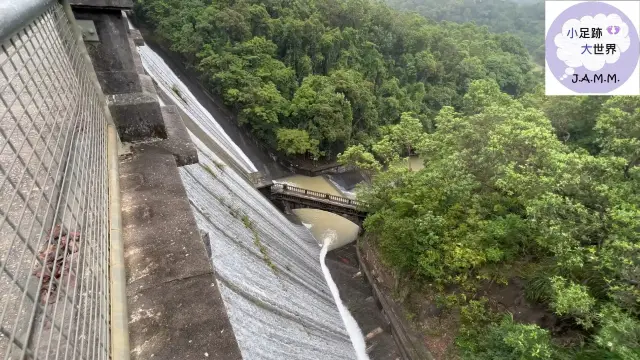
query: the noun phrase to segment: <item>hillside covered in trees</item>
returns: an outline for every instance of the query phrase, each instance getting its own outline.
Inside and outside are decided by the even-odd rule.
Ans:
[[[456,347],[447,354],[464,359],[640,359],[640,154],[640,97],[544,97],[540,89],[517,100],[502,92],[493,80],[473,81],[460,110],[444,106],[435,118],[436,130],[427,134],[413,116],[403,113],[401,122],[382,131],[387,134],[370,148],[355,145],[340,156],[340,160],[366,169],[371,180],[358,194],[371,212],[364,225],[382,259],[406,285],[404,291],[416,292],[421,303],[435,293],[434,301],[444,307],[457,330]],[[409,146],[424,160],[424,168],[416,172],[395,164]],[[506,288],[521,311],[509,312],[510,304],[492,297],[498,287]],[[435,325],[427,321],[420,325],[427,329]]]
[[[474,22],[478,25],[487,26],[490,31],[497,33],[509,33],[518,37],[523,43],[537,64],[544,65],[544,27],[545,21],[543,0],[385,0],[390,6],[402,10],[415,11],[428,18],[440,21],[450,21],[460,23]]]
[[[137,0],[136,15],[202,75],[202,81],[237,113],[238,122],[247,127],[262,141],[286,155],[334,158],[362,169],[368,180],[357,193],[371,211],[364,224],[370,244],[398,280],[399,302],[412,296],[417,302],[435,304],[453,336],[445,353],[434,352],[440,358],[492,360],[549,359],[640,360],[640,97],[546,97],[519,31],[526,31],[515,22],[501,24],[500,17],[516,18],[502,2],[487,1],[500,16],[487,12],[484,1],[439,2],[428,10],[441,11],[444,2],[465,11],[449,10],[464,17],[456,19],[441,14],[428,19],[416,13],[401,12],[369,0],[212,1],[198,0]],[[414,153],[421,157],[425,167],[414,172],[399,160]],[[427,339],[439,336],[419,313],[414,320]],[[512,311],[511,305],[496,300],[496,293],[506,293],[526,312]],[[487,27],[469,23],[439,22],[435,19],[460,21],[488,19]]]
[[[136,5],[136,16],[154,29],[153,33],[167,42],[203,75],[205,85],[221,96],[226,104],[238,114],[238,122],[250,128],[255,136],[290,156],[296,155],[333,158],[351,144],[369,144],[379,137],[377,127],[398,123],[402,112],[413,112],[426,127],[435,113],[444,106],[460,107],[471,80],[494,79],[506,93],[519,97],[532,89],[542,76],[532,73],[532,65],[526,50],[518,39],[508,34],[495,34],[473,24],[435,23],[415,14],[400,13],[380,3],[364,0],[229,1],[179,0],[139,0]]]

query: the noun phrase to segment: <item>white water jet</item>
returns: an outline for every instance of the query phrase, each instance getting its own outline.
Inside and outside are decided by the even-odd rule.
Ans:
[[[333,280],[329,270],[325,263],[325,260],[329,246],[333,241],[336,236],[335,232],[328,232],[327,236],[324,237],[322,249],[320,255],[320,261],[323,273],[330,289],[352,343],[358,360],[369,360],[368,354],[366,352],[366,344],[361,331],[356,321],[341,300],[337,286]]]
[[[355,191],[350,191],[346,189],[330,177],[328,177],[329,181],[343,194],[343,196],[354,200],[358,199]]]

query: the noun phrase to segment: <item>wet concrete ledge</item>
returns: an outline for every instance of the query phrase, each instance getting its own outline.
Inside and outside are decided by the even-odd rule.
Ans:
[[[434,358],[418,337],[410,330],[406,321],[399,316],[390,297],[385,294],[377,284],[375,277],[371,273],[371,266],[363,255],[360,248],[362,244],[359,237],[356,244],[357,258],[361,269],[368,281],[373,291],[373,295],[389,322],[394,339],[404,359],[409,360],[433,360]]]
[[[122,202],[123,238],[124,242],[131,352],[131,359],[210,359],[233,360],[242,358],[203,243],[173,156],[169,151],[153,145],[136,145],[132,152],[120,160],[120,179]]]
[[[367,279],[362,273],[357,258],[356,243],[351,243],[342,247],[329,251],[325,260],[326,265],[330,271],[331,275],[339,290],[341,299],[356,321],[365,338],[366,350],[371,360],[400,360],[402,354],[392,334],[391,326],[376,302],[373,290]]]

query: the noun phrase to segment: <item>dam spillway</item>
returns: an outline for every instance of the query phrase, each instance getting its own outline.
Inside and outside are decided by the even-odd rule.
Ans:
[[[208,247],[216,278],[238,344],[244,359],[323,359],[357,359],[351,339],[323,273],[319,260],[321,249],[317,241],[305,226],[293,224],[241,176],[256,171],[256,167],[227,135],[216,121],[198,102],[166,63],[150,48],[142,46],[139,50],[144,68],[160,89],[189,116],[209,139],[215,141],[225,154],[217,154],[195,135],[191,137],[198,150],[200,163],[180,168],[180,174],[199,228]],[[235,162],[232,167],[225,163],[225,159]],[[239,174],[233,169],[241,169],[245,174]]]
[[[304,226],[294,225],[256,190],[195,139],[199,150],[200,164],[183,167],[180,172],[199,227],[208,234],[214,268],[229,317],[244,358],[252,359],[355,359],[354,349],[318,262],[320,250],[316,240]]]

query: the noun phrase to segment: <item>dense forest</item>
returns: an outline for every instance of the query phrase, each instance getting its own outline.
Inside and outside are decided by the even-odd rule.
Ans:
[[[522,43],[511,34],[493,34],[487,29],[470,24],[436,23],[416,14],[400,13],[383,4],[365,0],[215,1],[193,0],[138,0],[136,7],[136,16],[154,29],[153,34],[171,43],[171,49],[181,54],[191,66],[199,69],[207,86],[222,97],[225,103],[237,113],[238,122],[250,128],[256,137],[287,154],[331,159],[351,144],[369,145],[379,137],[378,127],[399,122],[402,112],[412,112],[427,128],[435,113],[445,106],[459,107],[472,80],[494,79],[505,93],[520,96],[532,90],[542,77],[532,70],[532,63]]]
[[[477,24],[486,26],[492,31],[498,33],[510,33],[519,37],[537,64],[544,65],[544,0],[522,0],[518,1],[506,0],[386,0],[388,4],[397,9],[415,11],[430,19],[451,21],[459,23],[473,22]]]
[[[436,130],[428,134],[410,114],[403,114],[401,122],[385,129],[386,135],[369,149],[358,145],[350,148],[339,158],[367,170],[371,181],[358,192],[372,213],[363,226],[375,239],[375,244],[383,259],[416,291],[436,291],[446,307],[458,314],[457,356],[466,359],[640,359],[640,132],[640,97],[561,97],[545,98],[540,90],[516,99],[502,92],[494,80],[473,81],[461,108],[443,107],[435,118]],[[519,322],[518,315],[490,306],[487,297],[477,294],[490,283],[507,284],[514,282],[524,285],[510,289],[546,311],[539,324]],[[399,156],[409,146],[424,159],[424,168],[416,172],[396,164]]]
[[[484,1],[440,2],[429,11],[441,11],[430,20],[416,13],[401,12],[370,0],[272,0],[267,2],[207,0],[137,0],[136,15],[202,75],[202,81],[237,113],[238,122],[283,155],[333,158],[361,169],[368,181],[357,192],[371,213],[363,224],[382,260],[411,292],[436,294],[439,306],[455,318],[455,340],[448,357],[466,359],[640,359],[640,97],[546,97],[520,31],[528,32],[516,22],[501,24],[503,17],[514,19],[522,5],[488,1],[492,10],[486,10]],[[495,304],[482,290],[498,283],[544,313],[541,321],[532,321]],[[410,169],[399,159],[417,153],[424,162],[424,169]],[[437,21],[442,19],[460,21],[473,20],[484,25]],[[463,14],[462,19],[443,15],[447,12]]]

